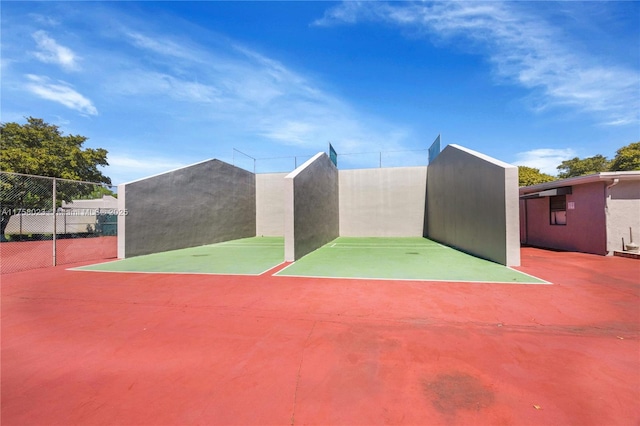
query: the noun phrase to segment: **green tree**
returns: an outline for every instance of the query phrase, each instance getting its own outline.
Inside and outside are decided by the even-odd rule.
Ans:
[[[0,124],[0,139],[2,143],[2,150],[0,154],[0,169],[3,171],[94,182],[110,184],[110,179],[102,174],[98,167],[108,165],[107,158],[107,151],[103,149],[83,149],[83,144],[88,138],[83,136],[75,135],[64,135],[57,126],[45,123],[42,119],[27,117],[27,123],[23,125],[14,122]]]
[[[640,141],[628,145],[617,150],[615,158],[612,161],[610,165],[610,171],[635,171],[640,170]]]
[[[534,185],[538,184],[553,181],[557,179],[549,174],[542,173],[538,168],[534,168],[526,166],[518,166],[519,184],[520,187]]]
[[[10,123],[0,123],[0,171],[86,181],[107,184],[111,184],[111,180],[100,171],[98,167],[107,165],[107,150],[100,148],[96,149],[82,148],[87,137],[76,135],[63,135],[58,126],[49,124],[38,118],[28,117],[26,124]],[[4,239],[4,232],[10,216],[17,209],[53,209],[59,206],[61,202],[88,195],[95,190],[95,185],[83,184],[61,181],[57,186],[56,194],[58,206],[51,205],[52,192],[51,181],[2,173],[0,183],[0,207],[2,211],[0,238]]]
[[[599,154],[594,156],[583,159],[576,157],[572,159],[563,161],[557,168],[559,171],[558,178],[562,179],[579,176],[592,174],[609,171],[610,167],[610,160]]]
[[[112,196],[117,198],[117,193],[116,193],[107,187],[101,186],[95,186],[91,192],[81,197],[75,199],[99,199],[106,195],[107,196]]]

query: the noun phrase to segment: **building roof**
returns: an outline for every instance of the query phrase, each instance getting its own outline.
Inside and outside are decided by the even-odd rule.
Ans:
[[[73,200],[69,202],[64,202],[63,200],[62,207],[65,208],[77,208],[94,209],[98,208],[109,209],[118,209],[118,201],[115,197],[108,195],[103,195],[103,197],[96,199],[91,199]]]
[[[558,180],[519,188],[520,196],[527,194],[560,188],[598,182],[608,182],[612,183],[616,180],[627,180],[640,181],[640,171],[619,171],[615,172],[603,172],[595,174],[581,176]]]

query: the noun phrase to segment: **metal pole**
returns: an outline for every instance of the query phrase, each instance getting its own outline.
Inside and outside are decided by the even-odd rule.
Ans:
[[[53,266],[56,266],[56,242],[57,224],[56,205],[57,201],[56,199],[57,185],[56,178],[53,178],[53,234]]]
[[[382,152],[380,152],[379,155],[379,166],[381,169],[382,165]]]

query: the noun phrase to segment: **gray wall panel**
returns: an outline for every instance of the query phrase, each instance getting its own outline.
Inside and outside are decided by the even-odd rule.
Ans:
[[[288,173],[271,173],[267,174],[256,174],[256,236],[284,236],[284,178]]]
[[[208,244],[240,238],[256,236],[256,223],[255,174],[214,159],[145,179],[126,184],[126,235],[124,252],[126,257]]]
[[[425,197],[427,173],[427,166],[417,167],[382,168],[372,169],[346,170],[339,171],[340,183],[340,235],[355,237],[422,237],[424,228]]]
[[[519,238],[518,179],[517,167],[501,162],[492,158],[456,145],[448,145],[428,167],[427,184],[427,235],[433,239],[480,257],[514,267],[520,264]]]
[[[285,260],[293,261],[298,259],[339,236],[339,178],[338,171],[325,153],[319,153],[297,169],[285,177]]]

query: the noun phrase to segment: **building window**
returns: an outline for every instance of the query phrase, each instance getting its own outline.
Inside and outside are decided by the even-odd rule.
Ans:
[[[566,225],[566,195],[559,195],[557,196],[551,196],[549,204],[550,208],[550,225]]]

